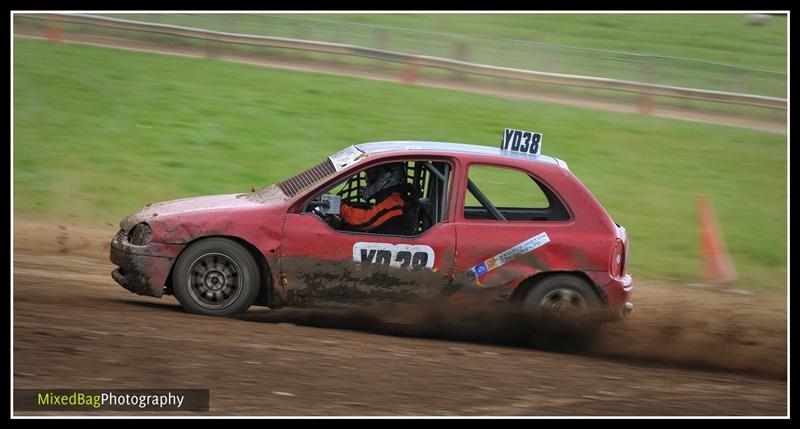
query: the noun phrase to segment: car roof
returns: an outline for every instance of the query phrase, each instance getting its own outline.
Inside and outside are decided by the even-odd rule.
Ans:
[[[565,165],[567,164],[555,157],[543,155],[535,155],[505,150],[495,147],[457,143],[425,141],[384,141],[359,144],[354,146],[367,154],[387,152],[395,152],[411,150],[440,152],[450,154],[465,154],[521,158],[535,161],[539,161],[557,165]]]

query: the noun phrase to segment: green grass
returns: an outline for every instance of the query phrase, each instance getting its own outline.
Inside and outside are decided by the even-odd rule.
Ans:
[[[699,274],[694,194],[709,195],[746,288],[780,290],[785,287],[787,250],[787,136],[643,116],[604,112],[333,76],[266,69],[245,65],[17,39],[14,44],[14,209],[17,216],[28,218],[58,218],[77,222],[115,224],[124,216],[149,202],[197,195],[241,192],[286,178],[351,143],[399,139],[451,141],[494,146],[504,126],[544,132],[543,152],[566,160],[574,173],[590,188],[615,219],[628,228],[631,239],[631,271],[637,276],[693,281]]]
[[[463,59],[479,63],[559,73],[577,74],[657,83],[782,97],[786,96],[787,47],[787,20],[785,16],[772,16],[768,24],[761,26],[746,25],[747,14],[737,13],[629,14],[617,13],[595,14],[560,14],[538,13],[498,14],[477,13],[467,14],[332,14],[111,14],[117,17],[204,28],[222,31],[327,41],[403,52]],[[710,62],[781,72],[775,73],[737,70]],[[623,54],[630,53],[676,58],[635,57]],[[462,55],[458,50],[459,43],[467,47]]]
[[[484,64],[556,73],[565,73],[786,98],[787,25],[785,16],[772,16],[769,24],[762,26],[745,25],[746,14],[408,14],[156,14],[107,14],[111,17],[203,28],[220,31],[326,41],[422,55],[453,58]],[[164,43],[206,46],[207,41],[68,23],[63,30],[131,38]],[[313,58],[350,64],[377,64],[376,60],[271,48],[270,54],[290,58]],[[245,52],[268,52],[263,48],[228,43],[224,49]],[[16,18],[14,23],[39,26],[46,25],[45,21]],[[748,67],[738,69],[724,64]]]
[[[327,39],[354,37],[360,34],[364,43],[375,44],[379,34],[377,29],[355,24],[451,34],[476,38],[506,39],[655,55],[680,57],[785,71],[787,54],[787,16],[772,16],[768,24],[763,26],[745,25],[747,14],[737,13],[638,13],[565,14],[543,13],[492,14],[486,13],[444,14],[329,13],[325,14],[118,14],[123,17],[236,32],[262,34],[280,31],[288,36]],[[304,20],[308,23],[304,26],[297,25]]]
[[[364,14],[326,14],[319,19],[356,22],[476,36],[533,41],[564,45],[656,55],[675,56],[782,70],[786,68],[786,17],[774,17],[768,26],[758,27],[745,25],[745,14],[631,14],[605,13],[601,14],[433,14],[408,15]]]

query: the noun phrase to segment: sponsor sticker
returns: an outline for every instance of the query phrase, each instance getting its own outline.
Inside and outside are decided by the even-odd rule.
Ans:
[[[551,242],[545,231],[522,242],[484,261],[467,270],[467,274],[472,276],[476,279],[493,270],[513,260],[522,255],[538,248],[545,244]]]
[[[330,161],[333,163],[334,167],[337,172],[342,170],[342,169],[358,160],[365,153],[358,149],[354,145],[340,151],[333,155],[329,156]]]
[[[485,263],[481,263],[474,267],[473,268],[475,276],[478,277],[488,272],[489,269]]]
[[[399,244],[364,242],[358,242],[353,245],[353,260],[360,263],[385,265],[393,267],[418,269],[423,268],[432,268],[435,260],[435,254],[432,248],[426,245],[415,245]]]

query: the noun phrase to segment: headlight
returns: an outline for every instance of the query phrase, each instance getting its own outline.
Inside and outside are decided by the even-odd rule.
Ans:
[[[139,223],[130,231],[129,236],[129,240],[131,244],[136,245],[144,245],[149,244],[152,238],[152,229],[148,224],[144,223]]]

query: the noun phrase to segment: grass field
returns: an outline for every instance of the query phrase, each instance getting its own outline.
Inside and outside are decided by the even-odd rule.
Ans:
[[[508,14],[466,13],[462,14],[442,13],[399,14],[373,13],[328,13],[324,14],[275,14],[271,16],[283,18],[283,23],[265,14],[122,14],[117,16],[135,19],[255,34],[267,34],[282,31],[284,36],[297,37],[300,31],[323,40],[352,37],[340,30],[347,29],[350,35],[362,34],[363,43],[370,43],[369,37],[376,38],[375,28],[359,28],[350,24],[448,34],[470,37],[517,40],[587,48],[689,58],[766,69],[785,71],[787,55],[787,16],[772,16],[767,25],[761,26],[746,25],[747,13],[641,13],[637,14],[611,13],[590,14],[528,13]],[[298,30],[294,23],[303,20],[313,20]],[[436,35],[428,35],[428,43]]]
[[[105,14],[110,17],[202,28],[218,31],[314,40],[429,56],[453,58],[483,64],[555,73],[563,73],[786,98],[787,83],[786,64],[787,33],[785,16],[771,16],[768,24],[760,26],[746,25],[747,14],[414,14]],[[202,40],[76,24],[66,24],[63,31],[124,37],[170,44],[188,44],[208,48],[209,42]],[[291,58],[312,58],[328,62],[378,65],[377,61],[364,58],[226,43],[225,49]],[[29,26],[46,26],[46,21],[17,17],[14,23]],[[424,74],[432,73],[433,69],[425,68]]]
[[[320,19],[355,22],[475,36],[484,34],[490,37],[534,41],[564,45],[656,55],[683,57],[765,68],[786,69],[786,17],[773,17],[769,25],[761,27],[745,25],[745,14],[631,14],[605,13],[601,14],[468,14],[461,15],[439,14],[406,15],[368,14],[328,14],[316,17]]]
[[[627,227],[631,238],[631,270],[636,276],[692,281],[699,276],[694,193],[711,197],[745,288],[778,290],[786,287],[787,142],[785,136],[635,115],[617,114],[348,78],[267,69],[227,63],[26,40],[14,40],[14,208],[16,216],[28,218],[56,218],[65,222],[114,225],[124,216],[149,202],[196,195],[241,192],[280,180],[353,143],[397,139],[438,140],[494,146],[503,127],[534,128],[545,133],[543,152],[566,160],[617,221]]]
[[[772,16],[765,26],[746,25],[748,14],[619,14],[550,14],[536,13],[514,14],[364,14],[162,14],[108,14],[113,17],[203,28],[219,31],[316,40],[431,56],[455,58],[483,64],[548,72],[575,74],[779,97],[786,97],[787,21],[786,16]],[[340,57],[336,59],[352,63],[353,57]],[[111,30],[95,28],[91,31],[116,32]],[[296,51],[285,51],[284,55],[296,55]],[[727,65],[747,67],[734,68]]]

